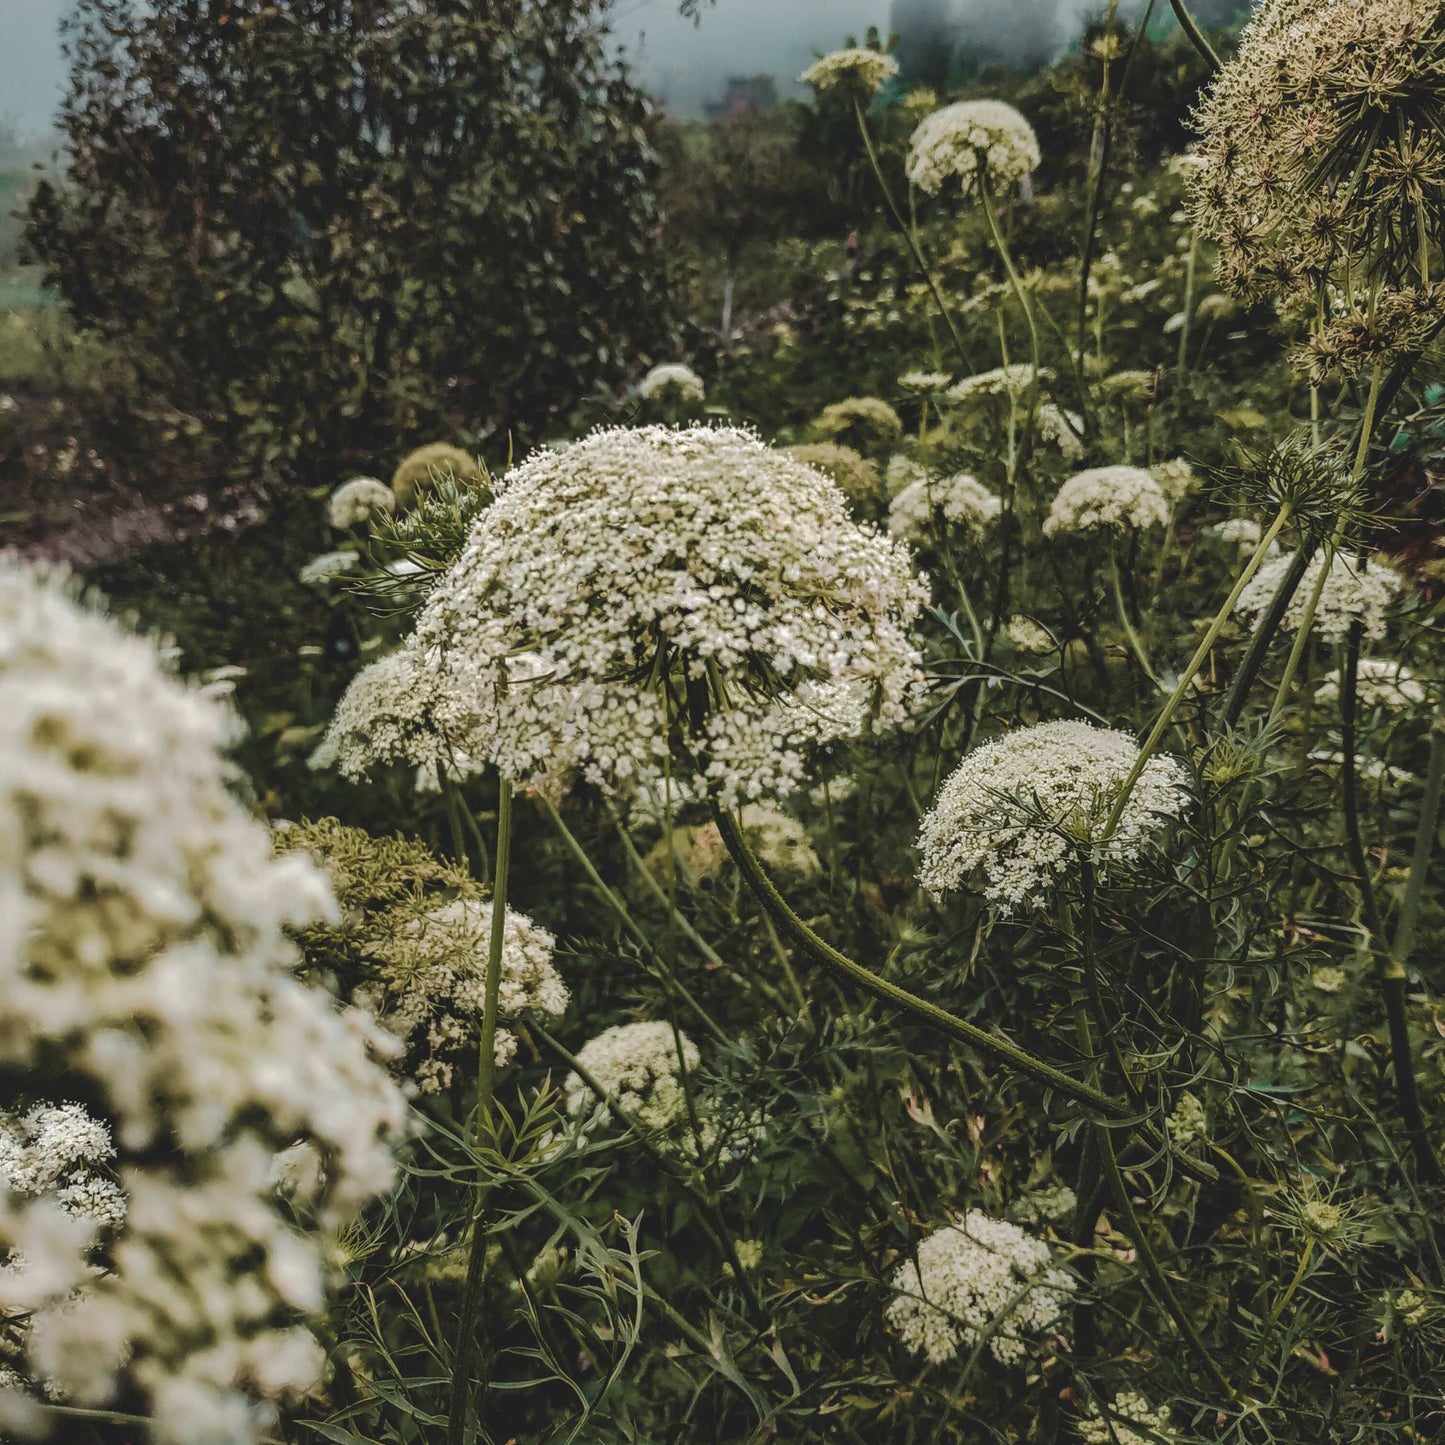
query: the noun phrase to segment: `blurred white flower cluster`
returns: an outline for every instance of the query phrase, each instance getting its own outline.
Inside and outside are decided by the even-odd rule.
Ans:
[[[1060,1329],[1075,1283],[1069,1274],[1053,1265],[1050,1246],[1013,1223],[970,1209],[962,1219],[939,1229],[919,1243],[916,1261],[911,1259],[896,1271],[890,1283],[897,1295],[885,1311],[888,1324],[911,1350],[938,1365],[987,1339],[989,1352],[1003,1365],[1025,1362],[1037,1338]]]
[[[687,1095],[683,1075],[691,1075],[701,1062],[696,1043],[664,1021],[641,1021],[613,1026],[581,1046],[576,1059],[606,1095],[626,1116],[647,1128],[664,1133],[687,1119]],[[611,1112],[577,1073],[571,1073],[563,1084],[566,1108],[573,1117],[595,1116],[598,1123],[607,1121]]]
[[[1045,535],[1106,529],[1130,528],[1142,531],[1154,526],[1164,526],[1168,519],[1169,502],[1158,481],[1148,471],[1128,466],[1116,465],[1086,470],[1068,479],[1056,495],[1043,525]]]
[[[128,1217],[110,1252],[112,1271],[88,1283],[83,1303],[72,1303],[95,1226],[45,1198],[4,1206],[4,1243],[24,1257],[24,1268],[7,1270],[3,1294],[33,1312],[27,1368],[78,1405],[102,1405],[124,1384],[149,1402],[155,1439],[169,1445],[252,1441],[269,1419],[268,1398],[311,1387],[323,1366],[319,1344],[301,1321],[323,1304],[325,1243],[290,1226],[272,1190],[273,1155],[302,1139],[319,1149],[327,1167],[305,1204],[321,1227],[336,1227],[392,1182],[394,1142],[406,1127],[405,1099],[372,1054],[395,1047],[369,1017],[296,980],[287,928],[326,916],[333,905],[323,876],[305,858],[274,859],[267,831],[230,796],[231,769],[218,751],[235,737],[235,719],[215,700],[172,679],[149,643],[126,634],[33,570],[0,568],[0,1061],[9,1069],[40,1069],[73,1082],[112,1123]]]
[[[328,521],[335,530],[345,530],[368,523],[375,517],[390,514],[396,508],[396,497],[391,487],[377,479],[368,477],[358,477],[343,483],[331,494],[328,504]]]
[[[434,1093],[451,1085],[454,1056],[465,1050],[471,1063],[482,1019],[493,906],[489,900],[463,897],[427,910],[382,915],[389,925],[384,934],[369,940],[369,951],[380,964],[378,978],[357,990],[357,1000],[369,1006],[389,1030],[412,1043],[421,1057],[412,1072],[422,1093]],[[511,1020],[531,1011],[554,1020],[564,1014],[570,993],[553,963],[555,938],[524,914],[508,908],[504,921],[498,1017]],[[497,1028],[494,1057],[499,1065],[511,1061],[518,1042],[511,1030]]]
[[[1408,666],[1393,659],[1377,658],[1363,658],[1358,661],[1356,680],[1356,696],[1360,705],[1366,707],[1378,706],[1395,707],[1424,704],[1428,695],[1425,687]],[[1315,694],[1316,701],[1322,703],[1339,702],[1342,677],[1339,669],[1334,669],[1324,677]]]
[[[899,73],[898,62],[885,53],[866,47],[848,47],[828,53],[808,67],[799,77],[800,82],[811,86],[821,94],[838,93],[861,101],[873,95],[890,79]]]
[[[959,179],[966,194],[977,188],[981,169],[990,191],[1019,184],[1039,166],[1042,157],[1034,129],[1015,108],[1003,102],[988,99],[953,103],[932,113],[919,125],[911,139],[906,170],[910,181],[928,194],[937,194],[949,180]]]
[[[1387,612],[1404,586],[1403,578],[1391,568],[1373,561],[1361,561],[1336,552],[1326,574],[1313,621],[1313,630],[1325,641],[1335,643],[1344,641],[1354,620],[1361,622],[1363,638],[1380,641],[1386,634]],[[1292,563],[1294,553],[1284,553],[1264,563],[1239,595],[1235,611],[1252,618],[1266,611]],[[1317,555],[1309,564],[1281,620],[1281,627],[1290,632],[1299,630],[1325,564],[1323,555]]]
[[[980,534],[1001,514],[1001,500],[970,475],[962,473],[947,478],[934,478],[925,474],[904,487],[890,502],[888,525],[891,534],[904,538],[920,538],[934,530],[936,521],[940,520],[947,526]]]
[[[643,399],[664,402],[702,402],[705,398],[705,386],[701,379],[691,367],[681,363],[665,363],[653,367],[638,385],[638,393]]]
[[[921,883],[934,896],[961,888],[976,870],[982,870],[984,897],[1005,912],[1042,903],[1082,849],[1095,853],[1101,869],[1135,860],[1172,819],[1181,816],[1189,804],[1186,769],[1176,759],[1159,753],[1149,759],[1130,795],[1113,834],[1105,841],[1102,831],[1123,784],[1139,754],[1131,735],[1067,719],[1013,731],[970,752],[946,782],[920,830]]]

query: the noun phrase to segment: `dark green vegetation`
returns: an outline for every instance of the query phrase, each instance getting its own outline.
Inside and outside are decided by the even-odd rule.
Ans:
[[[1096,25],[1082,48],[1042,75],[980,75],[966,93],[1010,99],[1035,124],[1043,155],[1030,198],[1007,197],[1000,228],[1038,323],[1047,401],[1078,415],[1077,451],[1050,446],[1005,389],[950,407],[899,385],[910,369],[979,374],[1030,355],[1028,319],[978,205],[911,194],[902,162],[912,128],[944,98],[896,84],[868,112],[882,175],[955,320],[956,342],[887,206],[851,110],[828,100],[700,124],[659,123],[575,33],[550,44],[519,5],[462,65],[446,6],[385,36],[389,81],[359,111],[334,98],[361,34],[282,29],[276,11],[237,12],[195,57],[253,126],[249,141],[204,127],[170,63],[183,10],[162,5],[162,26],[140,51],[171,98],[146,145],[175,174],[204,154],[209,180],[148,196],[83,102],[104,70],[88,48],[69,122],[88,159],[81,190],[38,201],[34,232],[105,358],[134,368],[136,392],[194,407],[207,456],[275,468],[277,502],[258,525],[147,552],[93,574],[120,609],[175,637],[186,672],[240,666],[235,697],[252,730],[238,757],[263,812],[408,834],[489,881],[500,797],[491,777],[458,790],[476,830],[400,768],[357,786],[305,766],[343,685],[405,632],[417,604],[381,571],[403,557],[394,537],[329,530],[323,498],[353,468],[385,477],[412,442],[454,435],[504,470],[512,442],[666,412],[631,389],[652,361],[687,354],[708,386],[706,407],[784,444],[813,439],[822,408],[849,397],[883,397],[902,414],[903,437],[868,441],[875,459],[972,474],[1016,508],[987,538],[931,523],[917,542],[935,589],[921,639],[931,698],[914,731],[843,745],[787,807],[808,845],[767,859],[788,908],[828,946],[1122,1102],[1107,1131],[1067,1099],[844,983],[751,893],[696,806],[669,820],[632,815],[589,789],[516,799],[511,901],[556,934],[571,1007],[552,1029],[519,1027],[518,1062],[499,1078],[499,1136],[471,1148],[472,1076],[418,1106],[428,1125],[400,1194],[346,1239],[331,1377],[283,1428],[287,1441],[425,1445],[445,1439],[477,1177],[491,1222],[473,1370],[480,1440],[645,1445],[752,1442],[1416,1442],[1441,1437],[1445,1302],[1440,1190],[1425,1160],[1445,1143],[1441,867],[1428,780],[1445,767],[1437,532],[1422,498],[1439,462],[1439,357],[1429,354],[1373,429],[1363,384],[1311,389],[1287,356],[1291,318],[1223,295],[1173,165],[1206,64],[1185,44]],[[1161,854],[1097,882],[1085,871],[1047,911],[1001,919],[972,891],[932,901],[917,886],[918,819],[972,744],[1051,717],[1087,717],[1144,736],[1171,695],[1179,702],[1165,745],[1187,765],[1196,805]],[[1354,540],[1407,557],[1411,584],[1372,655],[1411,667],[1423,694],[1342,711],[1318,690],[1362,643],[1294,642],[1227,615],[1195,685],[1175,685],[1249,555],[1209,529],[1225,519],[1271,522],[1281,464],[1270,448],[1311,419],[1326,439],[1363,440],[1371,506],[1389,514]],[[1072,1319],[1013,1364],[979,1347],[929,1366],[885,1326],[893,1276],[932,1230],[969,1208],[1029,1222],[1079,1282]],[[699,1044],[695,1086],[734,1133],[666,1141],[616,1121],[561,1153],[558,1087],[587,1039],[634,1018],[672,1020]],[[1064,478],[1089,465],[1157,466],[1183,455],[1198,477],[1153,533],[1042,536],[1041,520]],[[1401,999],[1429,1136],[1418,1150],[1399,1121],[1405,1069],[1392,1053],[1385,999]],[[310,967],[354,988],[365,947],[352,937],[308,941]],[[300,568],[335,546],[365,555],[361,584],[304,585]],[[1169,1422],[1146,1433],[1089,1414],[1132,1389]],[[66,373],[34,372],[16,390],[80,395]],[[1037,1197],[1063,1184],[1081,1197],[1046,1222]],[[890,501],[883,483],[854,510],[882,524]],[[1319,543],[1319,518],[1281,531],[1289,546]],[[540,74],[555,88],[556,110],[525,104]],[[470,154],[444,143],[451,124],[478,127]],[[91,24],[115,27],[117,11],[89,0]]]

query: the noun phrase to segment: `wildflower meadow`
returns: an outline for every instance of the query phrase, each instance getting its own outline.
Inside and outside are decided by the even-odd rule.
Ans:
[[[31,290],[0,321],[0,1439],[86,1445],[986,1445],[1254,1445],[1445,1440],[1445,71],[1443,0],[1100,3],[1034,63],[898,30],[831,35],[809,63],[691,119],[649,95],[600,0],[80,2],[65,29],[68,77],[55,153],[24,183],[9,262]],[[684,6],[700,48],[734,0]]]

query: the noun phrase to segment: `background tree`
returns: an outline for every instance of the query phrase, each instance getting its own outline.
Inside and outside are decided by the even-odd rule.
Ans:
[[[153,0],[82,0],[65,33],[72,82],[60,115],[66,150],[63,179],[39,187],[29,209],[27,243],[81,324],[127,342],[147,378],[171,403],[211,425],[243,466],[305,467],[401,446],[445,430],[474,441],[505,430],[534,440],[561,416],[666,345],[671,325],[665,262],[656,219],[656,171],[647,101],[606,46],[602,0],[434,0],[423,8],[392,0]]]

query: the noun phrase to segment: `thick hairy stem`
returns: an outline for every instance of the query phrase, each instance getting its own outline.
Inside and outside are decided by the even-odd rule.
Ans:
[[[947,327],[965,372],[972,372],[973,367],[957,325],[918,243],[916,236],[897,204],[884,174],[862,106],[855,102],[854,109],[859,129],[874,173],[890,213],[929,289],[934,302]]]
[[[1358,669],[1362,624],[1356,620],[1351,626],[1345,648],[1344,666],[1341,681],[1341,720],[1343,760],[1342,797],[1347,851],[1360,893],[1366,926],[1369,931],[1386,1015],[1399,1108],[1421,1178],[1434,1185],[1445,1181],[1445,1175],[1430,1143],[1427,1127],[1420,1103],[1409,1033],[1407,1005],[1407,973],[1404,961],[1387,953],[1382,919],[1363,845],[1358,805],[1358,784],[1356,772]]]
[[[474,1138],[479,1157],[492,1135],[492,1108],[496,1074],[495,1047],[505,925],[510,853],[512,787],[508,778],[502,777],[499,788],[497,846],[479,1054],[478,1085]],[[479,1167],[472,1214],[470,1250],[458,1326],[457,1344],[453,1361],[446,1445],[461,1445],[466,1435],[473,1389],[472,1371],[485,1266],[487,1232],[486,1207],[491,1185]]]
[[[1103,830],[1100,842],[1107,842],[1117,829],[1132,792],[1149,760],[1157,749],[1176,712],[1227,622],[1241,593],[1260,567],[1290,516],[1291,509],[1287,503],[1281,508],[1210,625],[1145,741],[1131,770],[1120,790]]]

